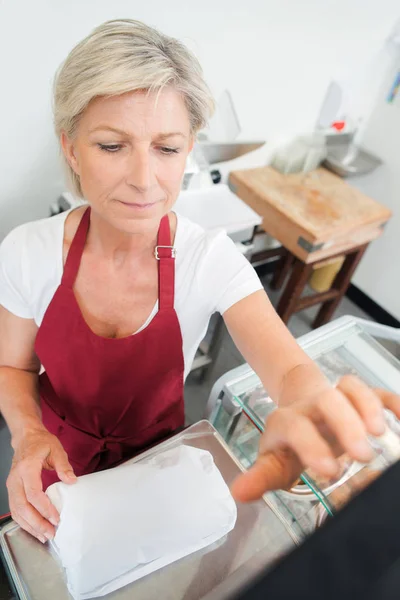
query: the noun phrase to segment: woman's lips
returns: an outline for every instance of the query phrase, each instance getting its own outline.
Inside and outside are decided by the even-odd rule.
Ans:
[[[142,210],[148,209],[156,205],[157,203],[158,202],[146,203],[129,203],[118,200],[118,202],[131,209]]]

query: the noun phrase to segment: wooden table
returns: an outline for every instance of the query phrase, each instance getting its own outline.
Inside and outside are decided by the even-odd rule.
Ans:
[[[290,271],[291,275],[276,310],[286,324],[293,313],[318,303],[323,303],[313,326],[318,327],[329,321],[347,289],[356,268],[370,242],[381,235],[385,224],[391,218],[391,211],[348,184],[342,179],[323,168],[311,172],[284,175],[270,167],[258,168],[231,172],[229,182],[231,189],[262,217],[262,229],[280,242],[283,247],[261,253],[265,258],[281,256],[271,284],[276,289],[281,287]],[[346,256],[343,265],[336,277],[330,290],[302,298],[302,293],[313,269],[342,256]],[[253,256],[254,262],[262,258],[261,254]]]

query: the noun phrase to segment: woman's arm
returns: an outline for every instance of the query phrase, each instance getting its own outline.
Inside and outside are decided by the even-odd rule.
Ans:
[[[289,383],[290,373],[297,371],[296,378],[303,372],[312,372],[312,378],[304,376],[304,384],[309,384],[312,391],[317,392],[328,385],[327,380],[314,363],[301,348],[278,316],[264,291],[259,291],[245,298],[233,306],[224,313],[223,317],[230,333],[237,347],[244,357],[260,378],[272,399],[279,405],[291,403]]]
[[[13,518],[25,529],[43,542],[54,536],[54,527],[58,522],[59,517],[57,511],[43,491],[41,480],[41,472],[43,468],[55,468],[60,479],[70,484],[75,479],[66,454],[57,438],[48,432],[42,422],[39,404],[38,379],[40,363],[34,351],[34,343],[38,329],[32,320],[19,318],[0,306],[0,411],[4,417],[10,430],[14,455],[12,468],[7,481],[10,507]]]
[[[265,388],[279,408],[269,416],[265,432],[261,439],[259,459],[248,473],[237,480],[233,490],[238,499],[249,500],[261,496],[266,490],[288,487],[305,467],[310,467],[322,476],[330,477],[335,474],[337,467],[335,456],[339,451],[347,451],[355,460],[366,461],[372,459],[372,452],[367,440],[367,434],[380,435],[384,430],[383,404],[400,416],[400,397],[371,390],[355,377],[345,376],[334,389],[317,366],[298,345],[276,313],[264,291],[259,291],[245,298],[226,311],[223,316],[229,331],[236,345],[246,360],[259,376]]]
[[[38,375],[40,368],[40,364],[33,350],[33,346],[37,331],[37,328],[33,320],[23,319],[16,317],[0,306],[0,411],[3,415],[10,429],[13,447],[18,439],[22,436],[25,430],[42,427],[38,394]]]

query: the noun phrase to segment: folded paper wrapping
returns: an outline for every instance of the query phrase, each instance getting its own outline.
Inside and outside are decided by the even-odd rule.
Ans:
[[[152,572],[217,541],[234,528],[237,514],[236,506],[227,486],[208,451],[182,445],[140,461],[79,478],[76,484],[55,483],[46,492],[61,514],[53,546],[65,570],[68,588],[75,600],[81,600],[105,595]]]

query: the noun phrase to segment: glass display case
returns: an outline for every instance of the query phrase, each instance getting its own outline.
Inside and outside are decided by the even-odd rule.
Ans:
[[[400,361],[397,357],[400,349],[400,330],[349,317],[343,317],[298,339],[298,343],[319,366],[333,385],[345,374],[355,374],[370,386],[384,388],[400,394]],[[356,493],[365,487],[389,465],[400,457],[400,424],[393,414],[386,410],[387,428],[386,434],[380,438],[371,438],[371,444],[374,451],[374,460],[367,465],[357,463],[345,455],[338,457],[340,471],[333,480],[324,480],[316,478],[311,471],[306,471],[290,490],[269,493],[268,498],[284,518],[289,528],[300,538],[312,533],[325,519],[332,515]],[[243,365],[222,376],[213,387],[207,407],[208,418],[224,438],[235,455],[244,467],[249,468],[257,457],[259,440],[267,417],[276,407],[254,372],[248,365]]]

